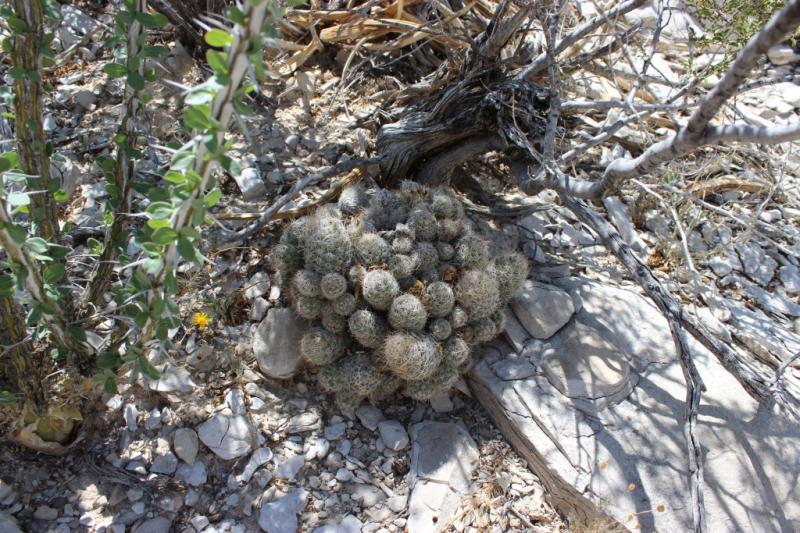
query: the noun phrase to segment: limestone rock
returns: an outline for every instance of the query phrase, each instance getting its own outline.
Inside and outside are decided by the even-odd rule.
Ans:
[[[198,452],[199,445],[197,433],[192,428],[179,428],[175,433],[173,439],[173,445],[176,455],[191,466],[194,462]]]
[[[204,422],[199,428],[198,435],[200,440],[217,455],[224,460],[228,460],[245,455],[250,451],[252,430],[246,417],[239,415],[233,416],[218,414]]]
[[[622,527],[647,531],[687,531],[692,523],[685,439],[683,433],[685,383],[666,320],[648,300],[634,292],[573,278],[558,283],[582,303],[572,322],[540,348],[553,351],[541,357],[544,374],[516,380],[500,379],[492,366],[515,353],[514,348],[500,341],[483,347],[483,358],[469,374],[472,389],[513,445],[543,483],[552,503],[560,512],[582,522],[601,524],[604,531]],[[800,428],[757,404],[699,343],[691,341],[696,365],[707,388],[701,404],[697,434],[703,448],[705,475],[704,496],[708,531],[792,531],[800,529],[800,504],[795,496],[800,460]],[[786,330],[781,330],[763,314],[731,304],[731,327],[733,335],[760,346],[764,356],[782,344],[781,351],[772,355],[773,363],[791,354],[790,345],[800,351],[800,340]],[[607,384],[628,372],[633,389],[627,397],[612,402],[588,399],[599,391],[598,377]],[[602,360],[585,362],[586,353],[598,355]],[[587,383],[567,383],[567,375]],[[576,389],[588,398],[573,398]],[[586,349],[584,344],[590,341],[597,346]]]
[[[308,496],[308,492],[303,489],[295,489],[294,491],[272,502],[262,504],[259,514],[258,523],[262,531],[269,533],[296,533],[298,526],[297,514],[305,507]]]
[[[404,427],[398,421],[392,420],[387,420],[379,423],[378,428],[381,438],[385,446],[392,450],[398,451],[403,449],[408,445],[409,439],[408,435]]]
[[[574,313],[574,306],[569,294],[558,287],[535,281],[527,280],[521,292],[511,301],[511,306],[517,318],[524,328],[534,337],[540,339],[547,339],[567,323]]]
[[[253,350],[260,370],[271,377],[285,379],[293,375],[300,363],[301,356],[299,351],[300,339],[307,326],[301,318],[288,308],[273,308],[268,311],[267,316],[261,323],[256,331],[253,341]]]
[[[409,480],[411,495],[408,503],[409,515],[407,525],[409,533],[418,533],[441,530],[455,509],[462,494],[468,490],[472,476],[478,466],[479,456],[475,442],[462,426],[452,423],[425,421],[412,426],[411,433],[413,439]],[[394,502],[398,508],[404,502]]]

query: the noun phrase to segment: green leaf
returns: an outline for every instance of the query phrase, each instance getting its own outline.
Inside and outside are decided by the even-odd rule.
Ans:
[[[116,18],[118,21],[124,24],[130,24],[134,19],[134,14],[130,11],[124,10],[117,13]]]
[[[4,172],[11,169],[12,167],[10,161],[9,161],[5,158],[0,158],[0,173]]]
[[[196,251],[194,246],[191,241],[183,237],[179,237],[177,247],[180,254],[185,260],[190,261],[196,261]]]
[[[195,105],[187,108],[184,113],[184,124],[189,129],[203,130],[207,129],[210,125],[209,117],[210,113],[210,108],[206,105]]]
[[[152,379],[156,380],[160,378],[160,373],[144,356],[140,356],[137,360],[140,371]]]
[[[154,276],[158,274],[164,265],[164,260],[160,257],[151,257],[143,262],[142,269],[147,273]]]
[[[20,34],[27,33],[28,27],[26,23],[21,19],[15,16],[11,16],[6,19],[7,24],[11,28],[13,32]]]
[[[27,232],[21,226],[14,224],[8,224],[5,229],[16,243],[20,244],[24,243],[27,236]]]
[[[99,356],[97,360],[97,366],[103,369],[116,370],[122,363],[122,359],[114,352],[106,351]]]
[[[66,329],[68,334],[76,340],[80,342],[86,342],[87,338],[85,330],[77,326],[67,326]]]
[[[103,68],[104,70],[110,77],[115,79],[125,77],[127,74],[127,70],[125,66],[121,64],[117,63],[107,63]]]
[[[182,173],[171,170],[166,172],[162,178],[163,179],[168,182],[178,185],[185,183],[187,180],[186,176]]]
[[[46,266],[43,271],[43,275],[45,282],[51,284],[59,282],[63,278],[65,273],[65,268],[63,264],[57,263],[53,263]]]
[[[8,68],[7,72],[10,77],[15,80],[22,79],[27,79],[28,75],[26,70],[20,67],[15,67]]]
[[[139,291],[151,288],[151,284],[145,273],[141,270],[136,269],[134,272],[131,281],[138,292]]]
[[[204,205],[208,207],[212,207],[218,203],[222,196],[222,192],[219,188],[215,188],[208,193],[203,200]]]
[[[11,405],[16,403],[17,399],[15,395],[11,392],[6,390],[0,390],[0,405]]]
[[[237,8],[232,6],[226,9],[225,13],[227,18],[233,22],[240,25],[246,25],[246,18],[243,12]]]
[[[164,286],[164,290],[165,290],[167,294],[173,294],[177,293],[179,289],[177,281],[173,273],[168,271],[163,282]]]
[[[135,15],[136,19],[146,28],[153,29],[159,29],[164,27],[169,23],[168,19],[164,15],[158,14],[150,14],[142,12],[137,12]]]
[[[145,81],[142,75],[135,71],[128,73],[127,82],[134,90],[139,91],[143,90],[145,86]]]
[[[60,203],[66,202],[71,197],[65,192],[66,191],[60,190],[53,193],[53,196],[56,201]]]
[[[169,50],[166,46],[158,45],[152,46],[144,46],[142,52],[145,57],[160,59],[164,58],[169,54]]]
[[[0,296],[9,297],[13,295],[16,282],[15,277],[11,275],[7,274],[2,274],[0,277]]]
[[[166,245],[170,244],[178,238],[178,234],[175,230],[170,227],[162,227],[156,229],[153,233],[151,238],[153,242],[162,245]]]
[[[217,75],[228,75],[227,59],[225,55],[217,50],[209,49],[206,54],[206,58],[209,66]]]
[[[146,208],[146,212],[150,218],[159,219],[167,219],[171,217],[174,211],[172,205],[166,202],[153,202]]]
[[[223,47],[232,44],[233,40],[232,36],[226,32],[220,29],[211,29],[206,33],[205,37],[205,41],[209,46],[216,47]]]
[[[116,382],[114,376],[110,376],[105,379],[103,385],[104,391],[110,394],[117,394],[118,390]]]
[[[25,242],[23,246],[25,248],[31,252],[38,254],[44,254],[48,252],[49,248],[48,243],[44,239],[37,237],[32,237]]]
[[[147,222],[147,226],[153,229],[166,228],[171,228],[171,224],[169,220],[165,219],[149,219]]]

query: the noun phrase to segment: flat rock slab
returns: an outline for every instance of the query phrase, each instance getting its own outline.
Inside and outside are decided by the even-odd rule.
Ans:
[[[307,327],[305,321],[288,308],[272,308],[257,329],[253,341],[253,350],[260,370],[270,377],[284,379],[292,376],[300,363],[301,356],[299,352],[300,339]]]
[[[225,460],[233,459],[245,455],[250,451],[253,429],[248,422],[247,418],[241,415],[232,415],[216,414],[201,425],[198,429],[198,435],[200,440],[219,457]]]
[[[409,483],[411,490],[407,527],[409,533],[426,533],[439,530],[446,526],[448,517],[454,512],[462,494],[469,490],[473,474],[477,468],[479,460],[478,449],[473,439],[462,426],[452,423],[425,421],[414,425],[411,430],[412,443],[411,467],[409,477]]]
[[[521,291],[511,302],[511,307],[516,317],[525,330],[532,336],[539,339],[545,339],[551,336],[568,322],[574,312],[574,306],[572,300],[567,292],[555,286],[535,281],[528,280]],[[509,330],[509,336],[518,334],[517,331]]]
[[[685,382],[677,360],[667,322],[649,301],[634,292],[571,277],[558,283],[580,304],[574,318],[554,337],[542,343],[528,343],[523,353],[539,371],[535,376],[510,380],[499,375],[494,365],[508,357],[517,357],[514,347],[499,341],[484,348],[484,358],[469,374],[473,390],[511,442],[548,489],[550,502],[560,511],[578,522],[598,524],[606,521],[601,530],[686,531],[692,527],[686,446],[683,431]],[[694,343],[694,359],[708,390],[703,394],[697,431],[703,452],[705,472],[704,496],[708,531],[800,531],[800,499],[796,496],[800,471],[800,428],[758,406],[710,354]],[[594,382],[599,376],[609,384],[626,363],[631,391],[623,398],[613,387],[603,392]],[[585,362],[586,353],[577,353],[586,337],[602,344],[602,351],[590,347],[584,351],[607,360],[605,369]],[[563,385],[565,375],[584,381],[582,394],[574,394],[576,384]],[[551,359],[561,357],[562,373],[557,376]],[[558,353],[565,346],[577,360],[567,364],[568,352]],[[586,390],[609,395],[592,399]],[[593,371],[576,371],[581,364]]]

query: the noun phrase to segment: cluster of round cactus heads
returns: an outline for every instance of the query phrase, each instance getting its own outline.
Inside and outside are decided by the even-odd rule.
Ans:
[[[309,327],[300,342],[300,350],[306,362],[319,369],[317,376],[323,388],[334,393],[341,407],[356,407],[362,400],[379,401],[400,392],[417,400],[428,400],[438,392],[449,389],[471,365],[471,347],[492,339],[502,331],[503,306],[515,295],[528,275],[528,262],[519,252],[491,258],[488,243],[474,229],[456,195],[447,188],[429,190],[412,183],[398,191],[378,190],[368,194],[360,185],[343,190],[338,205],[329,204],[287,225],[271,257],[298,315],[309,321]]]

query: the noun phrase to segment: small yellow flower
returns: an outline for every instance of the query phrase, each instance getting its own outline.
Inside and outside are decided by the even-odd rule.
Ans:
[[[211,320],[209,315],[203,312],[197,312],[192,315],[191,321],[192,325],[196,327],[201,330],[205,330],[209,325]]]

